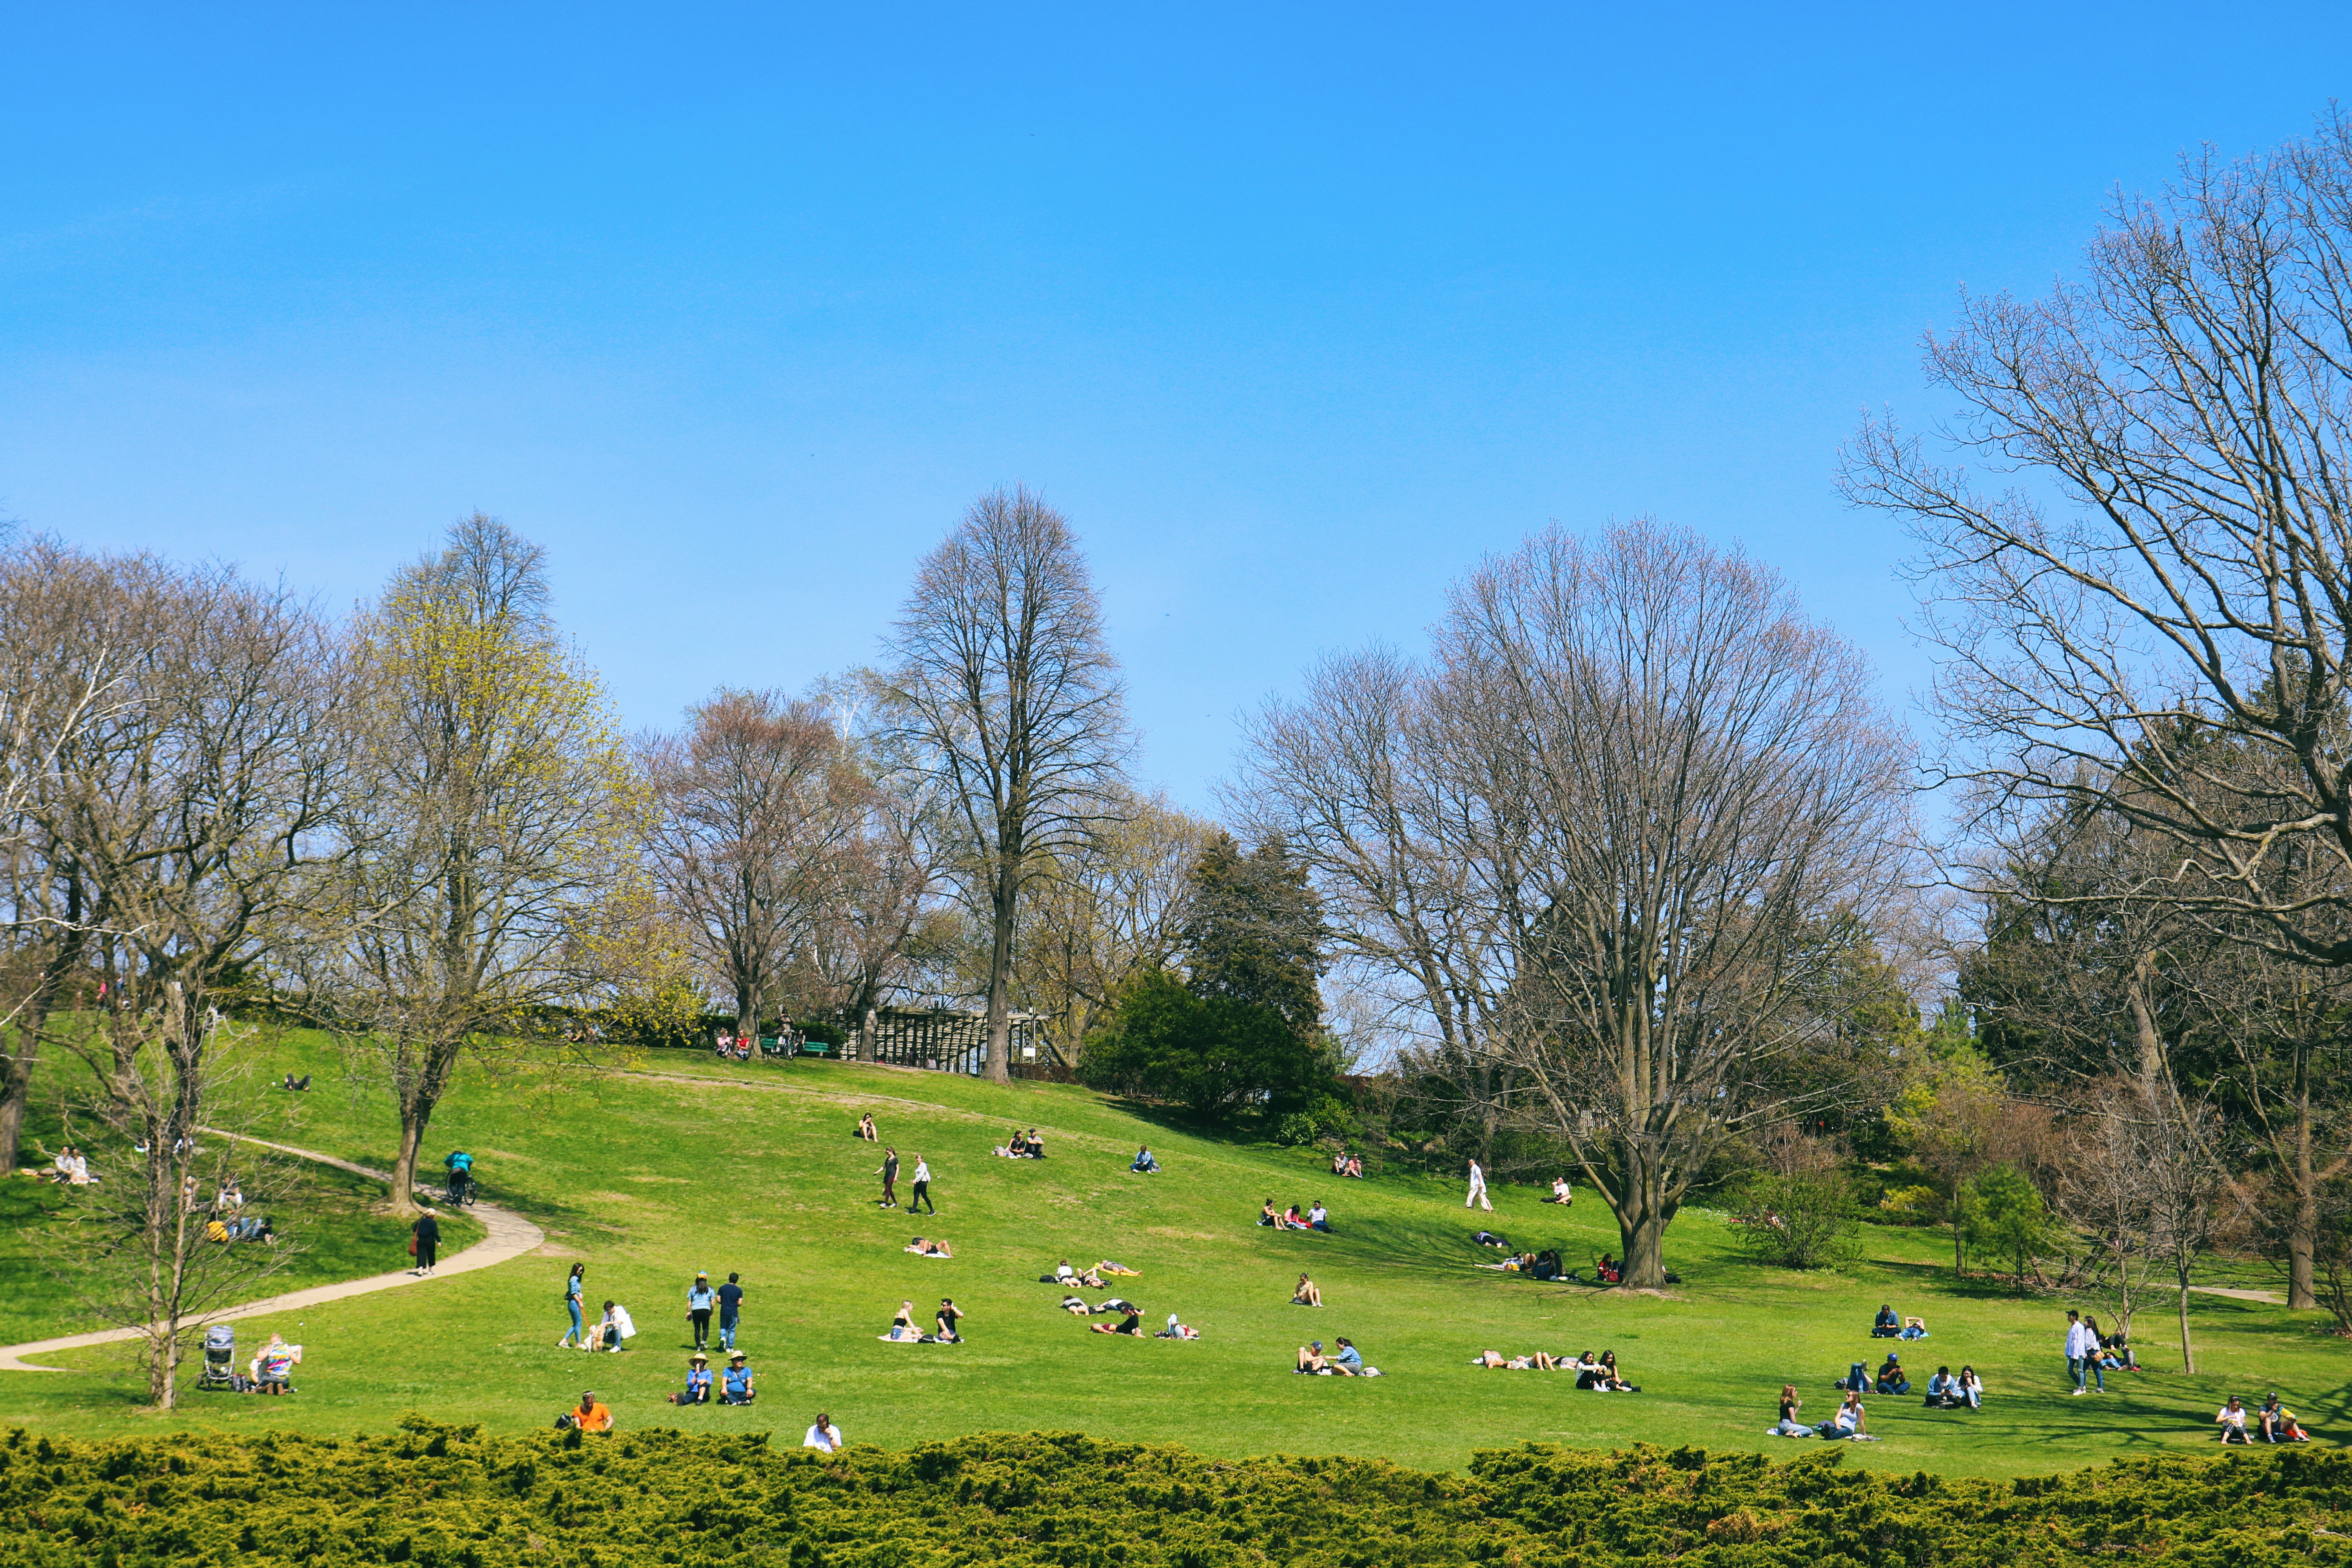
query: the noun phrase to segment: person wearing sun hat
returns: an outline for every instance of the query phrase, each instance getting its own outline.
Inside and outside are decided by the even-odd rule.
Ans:
[[[684,1391],[671,1393],[667,1399],[675,1405],[699,1405],[709,1403],[712,1381],[707,1354],[698,1350],[690,1356],[687,1385]]]
[[[755,1398],[754,1375],[746,1363],[746,1353],[739,1350],[730,1354],[722,1380],[722,1402],[729,1405],[750,1405]]]
[[[688,1297],[688,1317],[693,1333],[694,1347],[698,1352],[707,1351],[712,1313],[718,1304],[717,1297],[710,1285],[708,1271],[698,1271]]]

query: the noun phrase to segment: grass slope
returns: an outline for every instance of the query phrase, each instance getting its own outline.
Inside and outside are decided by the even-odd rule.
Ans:
[[[981,1430],[1066,1429],[1223,1456],[1339,1452],[1456,1469],[1477,1449],[1536,1441],[1591,1447],[1647,1442],[1794,1455],[1802,1446],[1761,1436],[1784,1378],[1825,1416],[1834,1375],[1885,1349],[1865,1330],[1881,1300],[1925,1315],[1935,1332],[1905,1358],[1978,1365],[1992,1395],[1979,1415],[1929,1414],[1914,1398],[1871,1401],[1881,1444],[1853,1449],[1849,1464],[2007,1476],[2198,1447],[2221,1394],[2279,1387],[2326,1437],[2352,1435],[2351,1352],[2314,1314],[2201,1296],[2193,1308],[2206,1376],[2151,1373],[2112,1380],[2106,1396],[2067,1397],[2061,1352],[2063,1305],[1952,1284],[1946,1244],[1934,1235],[1872,1230],[1870,1260],[1841,1275],[1799,1275],[1739,1262],[1713,1215],[1687,1213],[1670,1236],[1670,1259],[1686,1281],[1674,1300],[1552,1287],[1478,1271],[1477,1225],[1583,1258],[1617,1240],[1590,1193],[1566,1215],[1528,1189],[1501,1189],[1493,1219],[1463,1211],[1459,1187],[1412,1176],[1339,1183],[1313,1152],[1224,1143],[1152,1126],[1085,1090],[815,1063],[735,1065],[667,1058],[637,1075],[464,1083],[434,1124],[431,1151],[470,1147],[490,1194],[517,1204],[550,1231],[545,1251],[506,1266],[243,1327],[283,1331],[310,1347],[299,1396],[278,1402],[212,1395],[165,1419],[136,1414],[137,1384],[95,1352],[79,1359],[91,1376],[0,1380],[0,1420],[97,1436],[173,1428],[383,1430],[407,1410],[508,1431],[542,1426],[591,1383],[630,1426],[794,1434],[821,1407],[854,1438],[895,1448]],[[696,1268],[745,1276],[745,1344],[762,1377],[761,1405],[676,1412],[658,1397],[683,1379],[685,1290]],[[394,1127],[383,1099],[342,1085],[333,1054],[292,1036],[276,1069],[317,1072],[320,1089],[287,1105],[286,1141],[381,1166]],[[1116,1288],[1157,1318],[1173,1309],[1208,1336],[1195,1344],[1090,1335],[1034,1278],[1063,1256],[1083,1264],[1106,1255],[1144,1271]],[[646,1331],[620,1357],[559,1352],[562,1279],[573,1257],[586,1258],[591,1300],[620,1299]],[[1642,1395],[1581,1394],[1563,1376],[1472,1370],[1475,1352],[1614,1347]],[[938,1218],[876,1209],[877,1151],[848,1135],[866,1110],[906,1162],[929,1157]],[[901,1298],[927,1309],[948,1293],[971,1312],[961,1348],[877,1343]],[[1389,1376],[1367,1383],[1290,1376],[1293,1347],[1347,1332]],[[1330,1203],[1339,1236],[1276,1235],[1251,1223],[1265,1196]],[[1052,1157],[1041,1163],[993,1160],[987,1152],[1014,1122],[1044,1128]],[[1331,1304],[1320,1312],[1286,1305],[1298,1268],[1311,1268]],[[916,1231],[952,1241],[953,1261],[923,1260],[898,1250]],[[1125,1171],[1139,1138],[1149,1138],[1168,1171],[1150,1179]],[[2142,1321],[2143,1359],[2164,1364],[2162,1317]]]

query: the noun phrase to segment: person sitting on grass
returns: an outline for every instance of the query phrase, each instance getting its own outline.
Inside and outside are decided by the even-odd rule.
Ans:
[[[1015,1129],[1009,1135],[1005,1144],[993,1147],[992,1152],[994,1156],[1009,1158],[1022,1158],[1025,1152],[1025,1142],[1020,1129]]]
[[[257,1392],[275,1395],[281,1395],[291,1392],[291,1367],[302,1359],[301,1347],[288,1344],[279,1334],[273,1333],[269,1341],[253,1360],[248,1369]]]
[[[681,1392],[673,1392],[667,1396],[667,1401],[675,1405],[704,1405],[709,1402],[711,1391],[711,1374],[709,1369],[707,1353],[698,1350],[690,1357],[686,1388]]]
[[[1899,1336],[1900,1321],[1890,1304],[1883,1304],[1874,1319],[1870,1332],[1873,1338],[1895,1338]]]
[[[1200,1336],[1196,1330],[1181,1322],[1178,1313],[1171,1312],[1168,1317],[1166,1326],[1160,1331],[1155,1331],[1154,1337],[1181,1340],[1197,1340]]]
[[[1370,1369],[1366,1368],[1360,1353],[1349,1339],[1341,1335],[1336,1339],[1336,1352],[1329,1359],[1333,1371],[1342,1375],[1358,1376],[1370,1375]]]
[[[1821,1424],[1816,1429],[1824,1439],[1837,1440],[1858,1438],[1866,1436],[1866,1412],[1856,1391],[1849,1390],[1844,1394],[1839,1409],[1831,1419]]]
[[[1310,1229],[1328,1234],[1333,1232],[1328,1221],[1327,1211],[1319,1199],[1314,1202],[1307,1215],[1307,1224]]]
[[[2294,1413],[2284,1408],[2277,1393],[2272,1391],[2259,1412],[2259,1433],[2265,1442],[2276,1443],[2310,1441],[2309,1436],[2299,1425]]]
[[[935,1339],[938,1343],[964,1343],[957,1326],[960,1320],[967,1314],[950,1299],[942,1298],[935,1316],[936,1327]]]
[[[1780,1395],[1778,1424],[1767,1434],[1786,1437],[1801,1437],[1809,1435],[1811,1429],[1797,1419],[1802,1403],[1793,1384],[1784,1384]]]
[[[911,1300],[902,1300],[888,1332],[879,1338],[887,1341],[907,1342],[919,1342],[921,1336],[915,1323]]]
[[[1951,1409],[1959,1407],[1963,1402],[1959,1393],[1958,1380],[1951,1373],[1948,1365],[1939,1365],[1926,1385],[1924,1407],[1933,1409]]]
[[[855,1135],[857,1139],[870,1142],[878,1142],[878,1132],[872,1114],[868,1112],[861,1116],[855,1131]]]
[[[1321,1308],[1324,1304],[1319,1288],[1306,1272],[1301,1273],[1290,1304]]]
[[[1143,1337],[1140,1327],[1139,1310],[1129,1304],[1121,1321],[1116,1324],[1089,1325],[1091,1332],[1127,1335],[1132,1337]]]
[[[1573,1205],[1572,1188],[1566,1176],[1556,1176],[1552,1184],[1552,1194],[1546,1202],[1565,1205]]]
[[[1904,1320],[1904,1325],[1898,1338],[1906,1341],[1923,1339],[1929,1336],[1922,1317],[1907,1316]]]
[[[594,1351],[619,1352],[623,1347],[624,1334],[620,1319],[620,1310],[614,1300],[608,1300],[604,1303],[602,1320],[591,1332],[588,1348]]]
[[[1618,1263],[1609,1255],[1603,1254],[1595,1263],[1597,1279],[1603,1284],[1619,1284],[1622,1280],[1622,1270]]]
[[[1619,1371],[1613,1350],[1602,1352],[1598,1364],[1601,1376],[1596,1386],[1604,1391],[1622,1392],[1641,1392],[1640,1388],[1624,1380]]]
[[[1875,1375],[1874,1385],[1876,1393],[1895,1395],[1906,1394],[1911,1390],[1911,1384],[1895,1352],[1890,1352]]]
[[[1577,1386],[1581,1389],[1600,1388],[1602,1369],[1593,1352],[1588,1350],[1580,1353],[1579,1357],[1566,1368],[1577,1373]]]
[[[1971,1410],[1980,1408],[1983,1388],[1981,1381],[1972,1365],[1964,1364],[1958,1380],[1959,1396]]]
[[[919,1236],[913,1238],[904,1251],[928,1257],[951,1258],[953,1255],[950,1245],[941,1240],[929,1240]]]
[[[1290,1205],[1282,1217],[1281,1227],[1288,1230],[1304,1231],[1310,1228],[1307,1220],[1295,1202]]]
[[[1260,1227],[1279,1228],[1281,1225],[1280,1217],[1276,1212],[1273,1199],[1269,1196],[1264,1202],[1258,1224]]]
[[[1318,1375],[1358,1375],[1357,1368],[1341,1365],[1336,1356],[1327,1355],[1321,1341],[1315,1341],[1297,1351],[1295,1372]]]
[[[2225,1445],[2230,1443],[2251,1444],[2246,1428],[2247,1413],[2239,1397],[2233,1394],[2229,1397],[2215,1417],[2216,1424],[2221,1427],[2220,1439]]]
[[[723,1403],[730,1405],[747,1405],[754,1402],[756,1395],[753,1373],[748,1366],[745,1352],[738,1350],[730,1353],[728,1366],[722,1375],[721,1398]]]
[[[831,1424],[828,1413],[820,1412],[804,1436],[803,1447],[818,1449],[828,1453],[836,1452],[844,1446],[844,1439],[839,1430]]]
[[[1025,1157],[1034,1160],[1042,1160],[1045,1158],[1045,1152],[1039,1131],[1034,1127],[1028,1129],[1025,1140]]]
[[[1350,1154],[1348,1163],[1348,1168],[1343,1174],[1353,1179],[1363,1179],[1365,1174],[1360,1155]]]
[[[1131,1173],[1160,1173],[1160,1167],[1147,1145],[1140,1147],[1130,1168]]]
[[[583,1389],[577,1407],[558,1417],[556,1425],[560,1428],[573,1428],[584,1432],[609,1433],[614,1427],[614,1416],[608,1406],[599,1401],[593,1391]]]

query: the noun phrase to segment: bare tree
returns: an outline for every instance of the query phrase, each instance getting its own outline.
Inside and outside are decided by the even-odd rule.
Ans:
[[[1323,699],[1260,721],[1251,803],[1318,866],[1332,921],[1354,949],[1417,984],[1439,1038],[1507,1073],[1508,1111],[1566,1142],[1620,1222],[1629,1286],[1662,1281],[1664,1232],[1692,1180],[1742,1126],[1779,1120],[1851,1088],[1827,996],[1844,975],[1853,924],[1889,893],[1905,823],[1906,748],[1873,706],[1861,659],[1801,614],[1769,572],[1647,521],[1589,544],[1553,531],[1483,567],[1455,591],[1426,672],[1381,655],[1323,668]]]
[[[898,728],[939,788],[956,821],[962,896],[990,932],[987,995],[988,1074],[999,1082],[1009,1081],[1009,1016],[1020,906],[1025,893],[1087,842],[1113,812],[1112,793],[1127,752],[1121,686],[1102,633],[1100,605],[1075,537],[1062,515],[1024,489],[992,492],[974,502],[958,529],[923,562],[889,645],[885,695]]]
[[[478,513],[452,527],[446,547],[401,573],[353,630],[354,693],[341,724],[357,777],[339,825],[349,846],[331,917],[311,954],[310,995],[325,1020],[388,1079],[402,1119],[392,1198],[395,1212],[411,1213],[418,1155],[432,1117],[467,1056],[493,1066],[518,1051],[560,1047],[551,1023],[557,1010],[595,1000],[602,982],[578,937],[614,901],[634,902],[650,800],[593,679],[550,620],[543,552],[496,521]]]
[[[301,1249],[274,1229],[265,1241],[244,1227],[289,1190],[288,1173],[265,1147],[238,1135],[255,1115],[254,1053],[228,1037],[252,1034],[211,1011],[191,1019],[184,989],[169,984],[139,1004],[104,1008],[96,1024],[113,1070],[81,1117],[100,1131],[89,1142],[100,1180],[74,1189],[63,1223],[42,1237],[50,1266],[84,1306],[102,1321],[134,1329],[153,1409],[173,1409],[189,1333],[290,1262]]]
[[[1925,633],[1948,653],[1936,689],[1953,738],[1944,768],[1974,788],[1978,827],[2049,805],[2116,812],[2166,846],[2168,866],[2124,895],[2224,927],[2294,958],[2333,967],[2352,962],[2352,775],[2347,775],[2347,655],[2352,655],[2352,568],[2343,519],[2352,514],[2352,123],[2331,114],[2313,136],[2232,163],[2207,151],[2183,158],[2179,183],[2152,199],[2119,199],[2087,254],[2084,278],[2037,301],[1969,298],[1958,330],[1928,344],[1929,374],[1966,411],[1947,435],[1955,449],[2016,480],[1997,489],[1934,459],[1890,424],[1867,424],[1847,457],[1848,496],[1907,521],[1924,545]],[[2320,890],[2282,887],[2273,869],[2292,853],[2328,865]]]
[[[1116,816],[1047,883],[1025,917],[1017,941],[1016,982],[1024,1007],[1045,1016],[1051,1046],[1067,1066],[1076,1066],[1091,1025],[1135,975],[1171,964],[1182,945],[1188,878],[1196,858],[1216,831],[1213,826],[1171,806],[1162,797],[1130,797],[1117,805]]]
[[[704,968],[734,996],[739,1035],[754,1035],[793,949],[810,944],[822,910],[838,897],[842,857],[854,847],[871,785],[846,763],[842,738],[812,702],[788,700],[778,693],[723,690],[689,711],[686,732],[648,744],[645,756],[658,800],[655,847],[656,876],[692,933]]]

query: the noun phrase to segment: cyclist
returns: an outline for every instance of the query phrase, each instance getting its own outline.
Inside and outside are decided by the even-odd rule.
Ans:
[[[447,1198],[452,1206],[472,1202],[473,1183],[470,1173],[474,1157],[461,1150],[452,1152],[445,1161],[447,1175]]]

